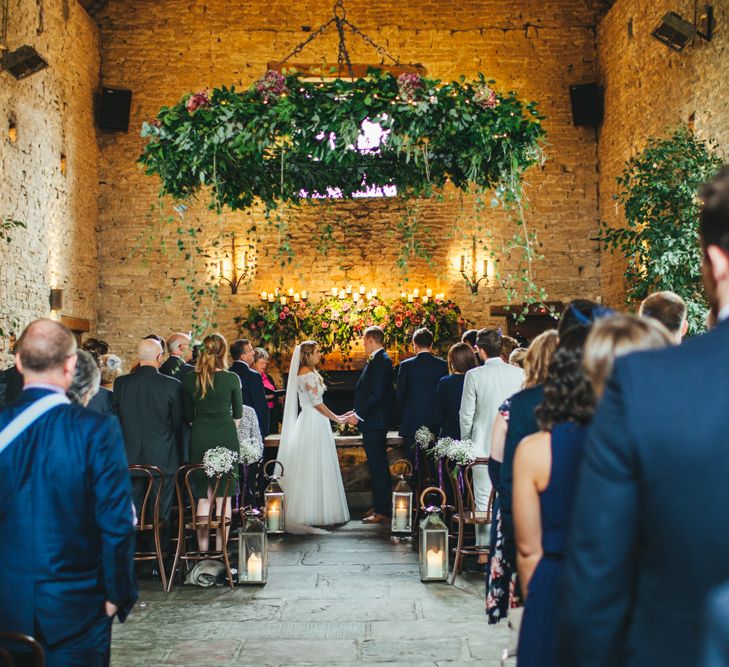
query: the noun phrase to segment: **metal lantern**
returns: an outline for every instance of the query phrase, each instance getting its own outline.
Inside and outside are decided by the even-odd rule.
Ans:
[[[395,462],[393,467],[397,466],[401,464],[405,466],[406,472],[398,475],[396,483],[392,493],[392,517],[391,532],[394,534],[412,534],[413,500],[413,492],[406,478],[412,476],[412,466],[409,461],[404,458]]]
[[[264,474],[269,483],[264,493],[265,515],[265,523],[267,531],[271,534],[283,534],[285,531],[285,494],[277,479],[283,478],[284,474],[284,466],[277,460],[271,460],[264,467]],[[274,473],[268,474],[267,471],[272,464],[274,472],[277,464],[281,469],[281,474],[278,478]]]
[[[425,516],[419,525],[419,559],[421,580],[425,582],[430,581],[446,581],[448,573],[448,529],[439,514],[446,504],[446,497],[444,492],[437,487],[428,487],[421,493],[420,504]],[[436,493],[441,496],[442,502],[440,506],[424,506],[424,500],[428,493]]]
[[[267,533],[266,528],[261,518],[260,510],[253,508],[242,512],[243,524],[239,531],[239,551],[238,584],[263,585],[267,580],[268,554]]]

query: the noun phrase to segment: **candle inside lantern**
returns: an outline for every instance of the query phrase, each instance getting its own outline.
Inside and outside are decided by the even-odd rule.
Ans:
[[[428,297],[432,297],[432,290],[431,288],[427,288],[426,291],[426,296]]]
[[[275,301],[275,297],[273,293],[270,293],[268,296],[268,301],[269,303],[273,303]]]
[[[271,505],[267,512],[267,520],[268,530],[271,532],[275,532],[279,531],[280,527],[280,508],[278,504],[274,505]]]
[[[359,293],[362,295],[365,294],[366,290],[364,285],[360,285],[359,289]]]
[[[293,296],[293,299],[295,303],[298,303],[300,301],[300,297],[301,298],[299,293],[295,293]]]
[[[395,529],[401,531],[406,530],[407,522],[407,513],[408,511],[403,501],[400,501],[396,507],[395,514]]]
[[[288,296],[294,296],[294,290],[293,288],[289,288],[288,291]]]
[[[281,305],[286,305],[287,301],[287,299],[285,295],[283,295],[280,297],[280,301]]]
[[[307,290],[303,290],[301,293],[301,299],[304,301],[308,300],[308,292]]]
[[[332,286],[331,291],[332,296],[336,297],[338,294],[338,289],[337,287],[333,287]]]
[[[254,552],[252,552],[247,561],[247,581],[263,581],[262,570],[262,560],[261,556]]]
[[[427,578],[442,578],[443,576],[442,560],[440,551],[435,548],[428,550],[426,554],[427,574]]]
[[[267,301],[268,297],[268,295],[266,291],[262,291],[264,292],[261,292],[261,300],[263,301]]]

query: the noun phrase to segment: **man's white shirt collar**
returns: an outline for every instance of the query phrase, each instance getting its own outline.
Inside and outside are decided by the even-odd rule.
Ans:
[[[721,322],[729,318],[729,304],[727,304],[720,310],[717,317],[717,321]]]

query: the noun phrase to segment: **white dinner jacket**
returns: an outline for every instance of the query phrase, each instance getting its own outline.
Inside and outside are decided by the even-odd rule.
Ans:
[[[468,371],[465,377],[459,415],[461,435],[461,439],[471,439],[475,444],[478,458],[490,456],[492,428],[500,406],[509,397],[521,390],[525,377],[522,369],[506,363],[499,357],[487,359],[483,366]]]

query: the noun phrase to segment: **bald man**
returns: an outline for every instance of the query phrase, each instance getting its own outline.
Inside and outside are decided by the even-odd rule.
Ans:
[[[69,403],[65,393],[73,379],[77,356],[75,339],[69,330],[52,320],[38,320],[27,327],[19,341],[15,359],[26,383],[19,398],[0,413],[0,538],[3,547],[0,562],[0,629],[34,636],[42,643],[48,665],[84,665],[98,667],[109,663],[112,618],[116,615],[123,622],[137,598],[133,563],[134,531],[131,491],[122,437],[117,420]]]
[[[160,501],[160,517],[169,521],[174,494],[174,474],[180,465],[182,449],[182,386],[179,380],[163,375],[158,371],[164,353],[159,342],[154,339],[143,339],[138,346],[137,360],[138,366],[135,373],[119,377],[115,382],[113,395],[115,411],[121,424],[129,464],[144,464],[157,466],[162,469],[164,476],[163,492]],[[142,478],[132,478],[135,505],[139,513],[146,487]]]
[[[167,340],[167,348],[169,353],[169,357],[160,367],[160,373],[181,380],[188,374],[195,371],[195,367],[189,363],[192,356],[192,348],[190,336],[184,333],[173,333]]]

